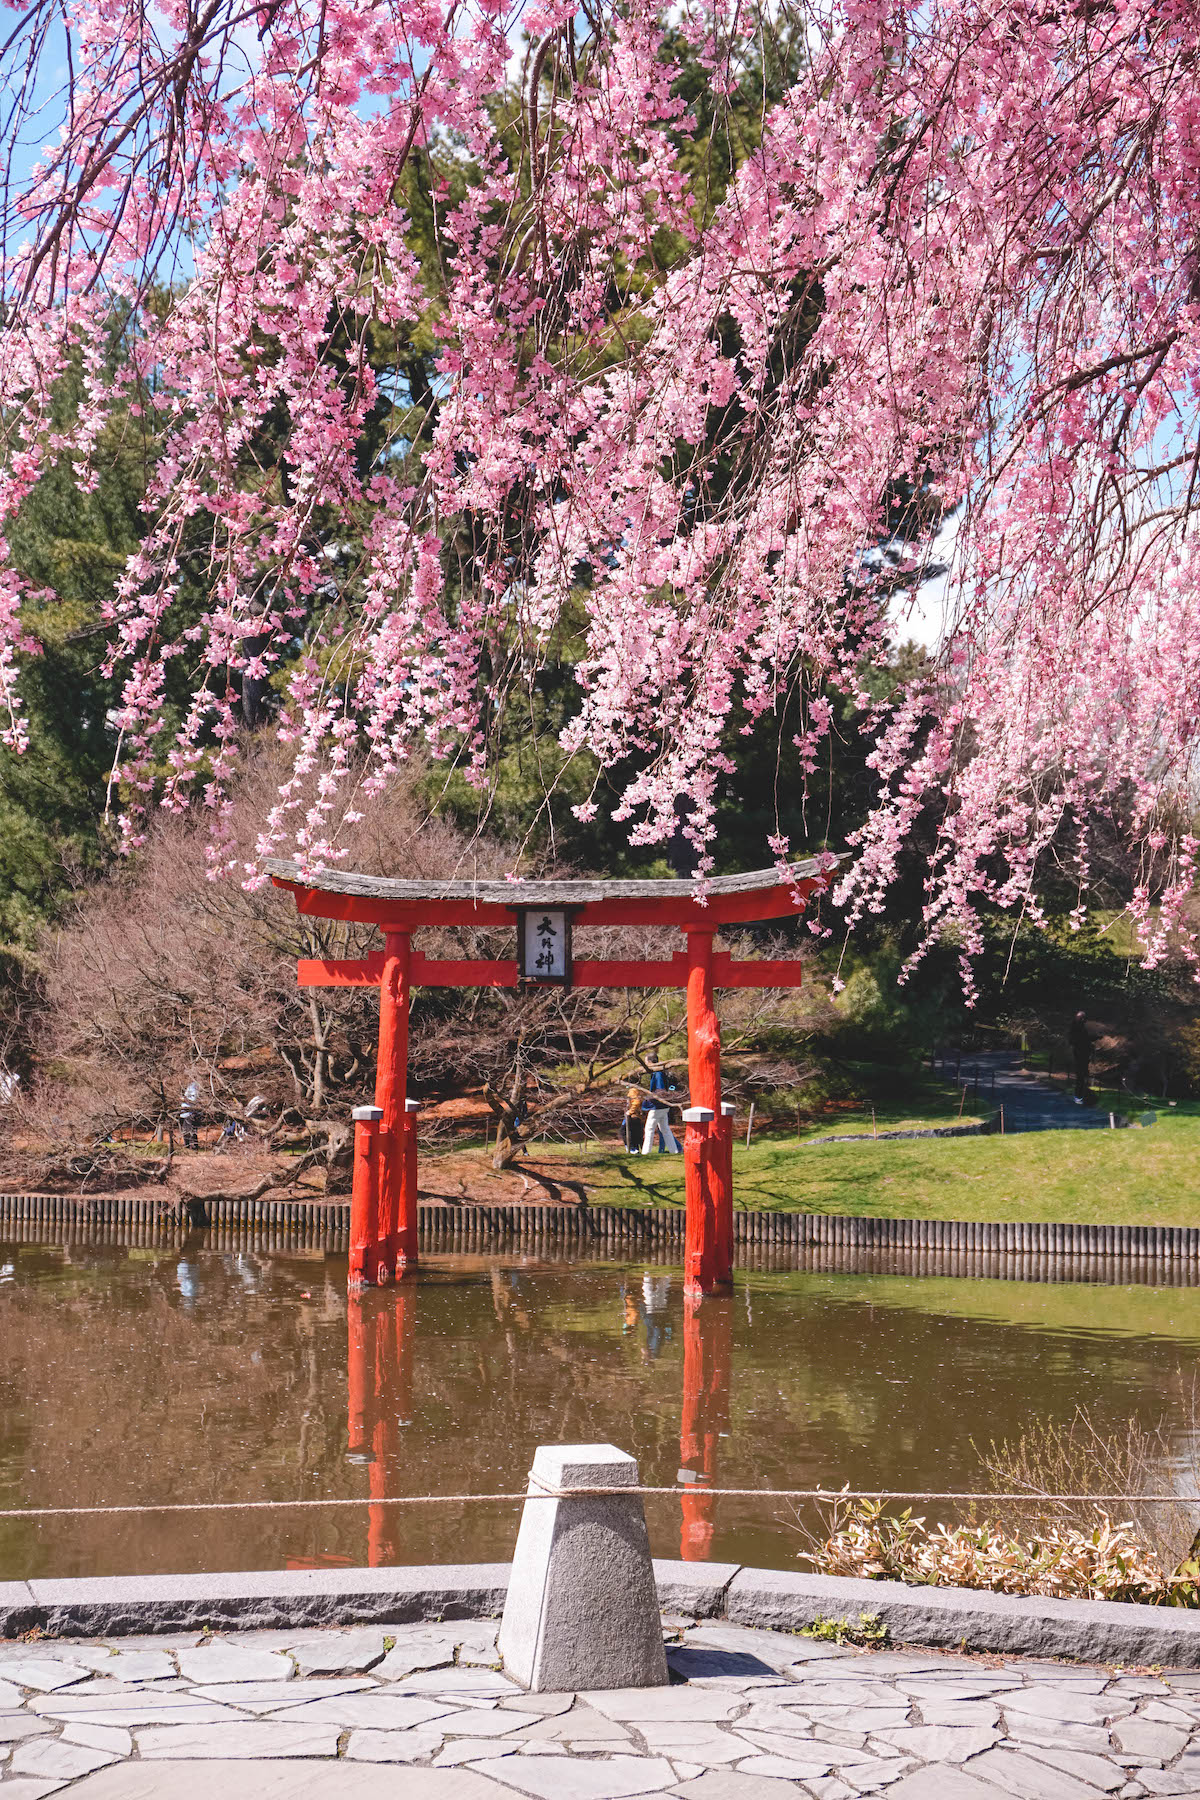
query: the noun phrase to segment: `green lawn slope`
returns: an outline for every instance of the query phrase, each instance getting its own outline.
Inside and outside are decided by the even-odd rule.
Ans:
[[[1003,1136],[832,1143],[801,1142],[777,1136],[734,1149],[735,1203],[742,1208],[942,1219],[1200,1225],[1200,1116],[1183,1111],[1160,1115],[1158,1124],[1146,1129],[1032,1132]],[[643,1158],[604,1148],[539,1145],[536,1160],[543,1168],[559,1164],[585,1187],[591,1204],[683,1205],[683,1159],[659,1155]]]

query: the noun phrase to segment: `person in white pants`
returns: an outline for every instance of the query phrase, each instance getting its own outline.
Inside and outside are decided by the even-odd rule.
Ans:
[[[681,1153],[681,1147],[674,1135],[668,1121],[668,1109],[664,1107],[657,1107],[647,1112],[641,1155],[649,1155],[654,1148],[654,1140],[657,1133],[661,1141],[661,1148],[669,1153],[676,1154]]]
[[[646,1117],[641,1154],[648,1155],[655,1147],[655,1136],[659,1138],[662,1149],[672,1154],[681,1154],[681,1147],[672,1132],[668,1120],[668,1110],[665,1104],[656,1103],[670,1090],[666,1072],[652,1059],[648,1059],[651,1071],[648,1096],[643,1103],[646,1113]]]

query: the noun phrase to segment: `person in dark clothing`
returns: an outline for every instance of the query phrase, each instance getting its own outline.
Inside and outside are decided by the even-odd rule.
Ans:
[[[1091,1040],[1084,1010],[1078,1010],[1073,1020],[1069,1036],[1075,1067],[1075,1104],[1085,1105],[1090,1097],[1089,1077],[1090,1073]]]

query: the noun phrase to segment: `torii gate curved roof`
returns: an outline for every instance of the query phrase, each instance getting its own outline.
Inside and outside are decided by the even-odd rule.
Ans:
[[[780,918],[802,911],[810,894],[829,884],[831,859],[825,857],[734,875],[710,877],[701,887],[685,879],[476,880],[420,881],[335,870],[307,874],[296,863],[272,858],[262,865],[276,886],[292,891],[302,914],[403,929],[439,925],[512,925],[517,909],[547,907],[572,909],[575,925],[658,924],[703,930]]]

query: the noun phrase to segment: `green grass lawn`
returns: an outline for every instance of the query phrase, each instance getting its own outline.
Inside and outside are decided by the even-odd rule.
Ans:
[[[734,1147],[735,1204],[745,1208],[948,1219],[1200,1225],[1200,1115],[1182,1107],[1149,1129],[1032,1132],[1005,1136],[823,1144],[773,1138]],[[591,1204],[683,1205],[683,1159],[658,1155],[646,1158],[603,1147],[539,1146],[530,1161],[550,1165],[561,1160],[586,1187]]]

